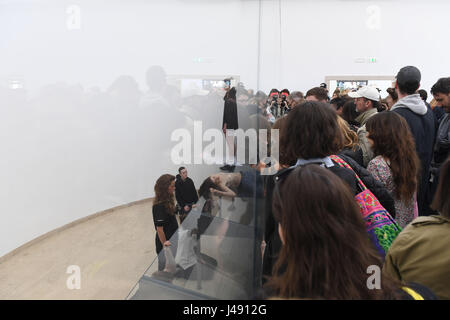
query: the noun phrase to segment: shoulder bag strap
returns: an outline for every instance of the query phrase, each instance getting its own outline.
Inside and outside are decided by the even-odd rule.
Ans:
[[[410,288],[406,287],[402,287],[403,290],[411,296],[412,296],[414,300],[424,300],[424,298],[414,290]]]
[[[351,170],[355,175],[356,178],[358,182],[362,188],[362,191],[368,189],[350,165],[341,158],[336,155],[331,155],[330,158],[342,167],[344,167]]]

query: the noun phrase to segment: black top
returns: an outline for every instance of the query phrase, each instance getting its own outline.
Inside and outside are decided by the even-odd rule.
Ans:
[[[421,168],[420,173],[421,177],[417,194],[417,199],[419,211],[419,215],[424,215],[426,210],[426,196],[428,189],[429,173],[433,152],[433,148],[435,140],[436,127],[437,121],[433,114],[433,112],[429,107],[426,115],[419,115],[407,108],[398,108],[393,111],[400,115],[407,121],[416,145],[416,150],[421,163]]]
[[[440,123],[443,118],[444,118],[445,114],[446,114],[444,109],[442,107],[438,106],[437,106],[433,109],[432,110],[434,115],[438,123]]]
[[[393,111],[404,117],[403,118],[407,121],[416,144],[416,149],[419,157],[424,167],[428,167],[432,156],[432,152],[436,129],[435,124],[435,118],[431,109],[429,109],[425,115],[420,115],[415,113],[407,108],[398,108]]]
[[[355,149],[357,150],[353,150],[352,148],[345,148],[345,149],[341,151],[341,154],[345,155],[353,159],[359,166],[364,167],[363,157],[363,153],[361,148],[359,146]]]
[[[195,204],[198,200],[198,195],[194,184],[192,180],[188,177],[183,181],[180,175],[177,175],[177,177],[175,185],[175,193],[177,202],[182,208],[186,205],[190,205]]]
[[[227,129],[238,129],[238,120],[237,105],[236,101],[235,101],[231,99],[226,99],[224,107],[223,120],[222,129],[225,123],[226,125],[227,123]]]
[[[170,214],[167,210],[163,203],[158,204],[154,204],[152,209],[153,213],[153,218],[155,229],[162,225],[165,236],[168,241],[172,236],[178,229],[178,223],[176,219],[175,214]],[[157,232],[156,237],[157,241],[160,241]]]
[[[395,218],[396,214],[395,205],[395,201],[393,197],[389,193],[386,189],[384,185],[379,181],[366,169],[355,161],[350,157],[343,153],[337,155],[348,164],[355,172],[365,185],[375,196],[379,201],[384,208],[390,213],[391,217]]]
[[[446,114],[441,121],[437,131],[436,139],[434,149],[434,154],[432,164],[432,168],[436,169],[441,167],[441,166],[445,161],[450,154],[450,114]],[[436,174],[436,172],[433,173]]]

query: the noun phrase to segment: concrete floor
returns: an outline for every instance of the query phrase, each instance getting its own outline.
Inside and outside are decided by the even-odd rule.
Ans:
[[[0,263],[0,299],[125,299],[156,256],[154,240],[155,234],[152,216],[152,203],[149,201],[116,210],[58,232],[23,249],[13,256]],[[80,266],[81,276],[81,289],[69,289],[66,283],[71,274],[66,273],[67,268],[72,265]]]

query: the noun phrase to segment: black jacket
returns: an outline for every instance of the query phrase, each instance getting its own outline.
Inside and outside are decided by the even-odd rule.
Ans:
[[[410,108],[400,107],[392,111],[400,114],[407,121],[416,145],[416,150],[421,163],[420,173],[421,177],[417,194],[417,200],[419,212],[419,215],[426,215],[428,204],[426,198],[428,191],[428,185],[430,169],[433,153],[433,149],[437,124],[437,121],[431,109],[427,108],[427,113],[423,115],[413,112]]]
[[[422,163],[422,167],[428,167],[431,161],[436,129],[436,122],[435,118],[431,109],[429,109],[425,115],[420,115],[407,108],[398,108],[393,111],[401,115],[407,121],[416,144],[416,149],[419,157]]]
[[[223,119],[222,127],[223,129],[224,124],[227,124],[227,129],[234,129],[234,130],[238,129],[238,121],[237,104],[235,100],[231,99],[227,99],[225,102],[224,108]]]
[[[436,140],[434,148],[434,156],[432,165],[432,169],[436,170],[436,169],[440,167],[450,154],[450,114],[447,112],[441,120],[439,127],[437,131]]]
[[[357,150],[355,151],[349,148],[344,149],[341,153],[343,155],[345,155],[351,158],[355,161],[361,166],[364,166],[363,158],[363,154],[362,149],[358,146]]]
[[[177,203],[181,206],[179,207],[183,207],[188,204],[193,204],[197,202],[198,200],[198,195],[193,182],[188,176],[185,181],[182,180],[180,175],[178,174],[176,177],[175,189],[176,188],[175,192]]]
[[[266,281],[268,276],[271,276],[273,267],[276,261],[282,245],[280,237],[278,233],[277,223],[274,218],[272,210],[272,205],[273,193],[275,185],[275,179],[283,174],[286,169],[284,169],[272,176],[266,176],[266,187],[265,210],[264,209],[265,217],[265,223],[264,238],[266,242],[266,246],[263,261],[263,283]],[[357,186],[357,181],[352,171],[346,168],[340,167],[338,164],[334,163],[335,165],[328,169],[345,181],[355,195],[358,193]]]
[[[377,198],[381,204],[390,214],[394,219],[396,214],[395,205],[395,201],[386,189],[384,185],[374,177],[372,175],[369,171],[357,163],[353,159],[348,156],[344,154],[339,154],[339,157],[350,165],[355,172],[360,178],[366,186]]]
[[[434,115],[438,123],[440,123],[443,118],[444,118],[446,113],[444,109],[442,107],[438,106],[437,106],[433,109],[432,110]]]

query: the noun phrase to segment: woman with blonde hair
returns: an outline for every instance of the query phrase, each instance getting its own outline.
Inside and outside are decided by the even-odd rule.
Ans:
[[[338,117],[338,126],[343,138],[342,143],[342,149],[341,154],[345,155],[351,158],[357,162],[361,166],[363,166],[363,157],[362,150],[359,146],[358,136],[354,131],[350,129],[346,121],[340,117]]]

